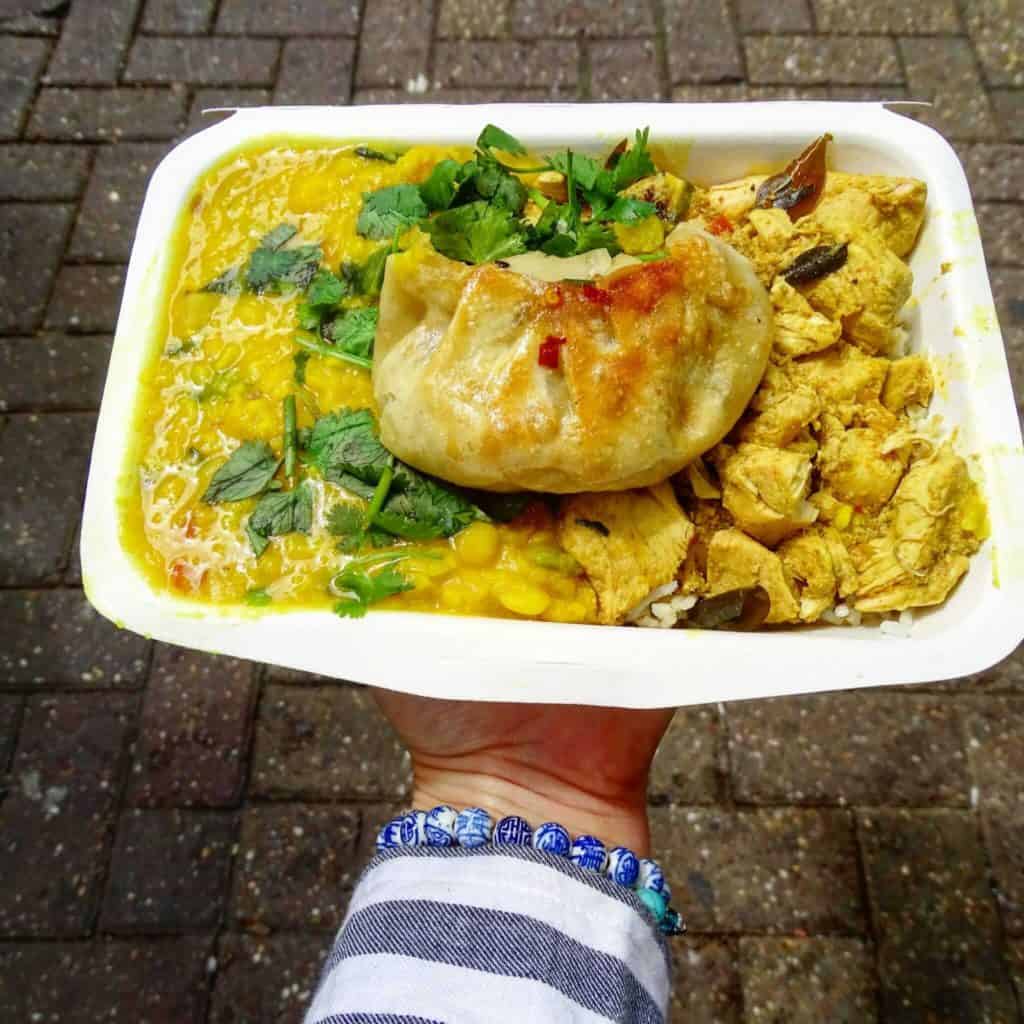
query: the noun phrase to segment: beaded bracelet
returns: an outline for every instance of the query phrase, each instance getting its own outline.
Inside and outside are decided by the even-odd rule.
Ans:
[[[617,883],[634,891],[654,917],[662,934],[679,935],[686,930],[679,913],[670,906],[671,892],[660,867],[654,860],[638,857],[629,849],[619,846],[609,850],[593,835],[579,835],[574,841],[563,825],[547,821],[535,830],[520,816],[506,816],[496,823],[484,809],[473,807],[459,812],[445,804],[428,811],[411,811],[386,823],[377,836],[376,851],[402,847],[426,846],[475,848],[491,843],[498,845],[529,846],[538,851],[565,857],[580,867],[602,873]]]

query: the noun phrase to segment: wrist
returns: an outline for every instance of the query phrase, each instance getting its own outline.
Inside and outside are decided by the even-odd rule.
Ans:
[[[650,839],[644,794],[624,793],[612,796],[592,793],[540,772],[524,772],[521,766],[517,766],[514,780],[497,771],[458,770],[418,762],[414,764],[413,807],[424,810],[444,803],[459,810],[473,806],[482,807],[496,820],[508,815],[518,815],[535,827],[546,821],[558,822],[574,835],[593,834],[608,847],[623,846],[642,857],[650,856]]]

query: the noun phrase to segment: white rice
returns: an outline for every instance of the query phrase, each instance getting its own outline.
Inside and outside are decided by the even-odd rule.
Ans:
[[[911,636],[913,623],[914,619],[913,612],[909,610],[903,610],[896,619],[886,619],[881,622],[879,628],[884,635],[899,638],[908,638]]]

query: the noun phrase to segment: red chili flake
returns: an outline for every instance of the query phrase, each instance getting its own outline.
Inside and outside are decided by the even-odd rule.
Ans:
[[[557,369],[559,365],[559,352],[562,345],[566,344],[567,338],[554,335],[548,335],[544,341],[540,345],[538,353],[538,364],[547,368],[553,369]]]
[[[708,226],[708,231],[717,236],[733,230],[733,225],[729,218],[723,214],[718,214],[712,218]]]
[[[611,293],[592,284],[588,283],[582,286],[582,293],[585,300],[592,303],[603,306],[610,306],[612,302],[612,297]]]

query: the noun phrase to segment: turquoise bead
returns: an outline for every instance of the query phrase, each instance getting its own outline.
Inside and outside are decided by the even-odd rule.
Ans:
[[[661,893],[648,889],[642,889],[637,891],[637,895],[654,916],[656,922],[660,923],[664,917],[668,908],[668,902]]]

